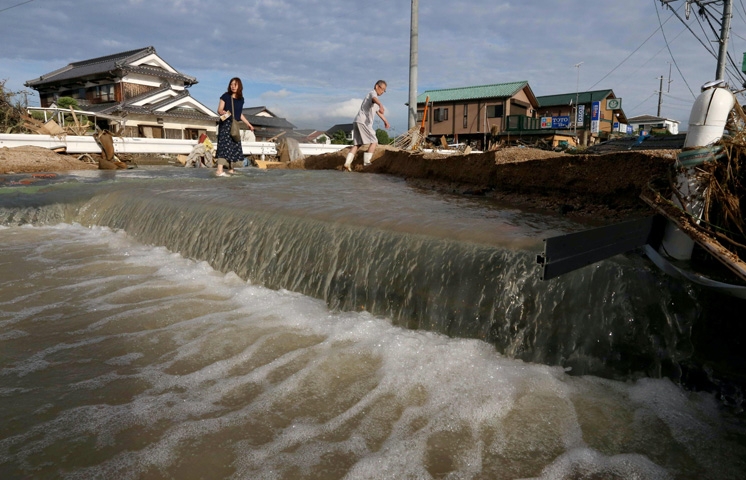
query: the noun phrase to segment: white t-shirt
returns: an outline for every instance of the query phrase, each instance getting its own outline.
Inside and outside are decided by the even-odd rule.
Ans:
[[[374,88],[367,94],[362,103],[359,111],[354,120],[357,123],[363,123],[367,125],[373,125],[374,115],[378,110],[379,108],[377,104],[373,102],[373,98],[379,98]]]

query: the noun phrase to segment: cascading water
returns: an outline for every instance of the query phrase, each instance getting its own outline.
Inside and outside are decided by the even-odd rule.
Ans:
[[[541,282],[534,263],[538,233],[533,226],[507,223],[497,218],[491,232],[472,232],[470,228],[486,228],[484,220],[459,219],[456,210],[413,218],[393,201],[388,205],[378,198],[379,208],[390,210],[383,219],[371,211],[358,219],[353,203],[340,208],[332,198],[328,202],[335,211],[330,212],[298,204],[312,201],[307,190],[283,204],[271,197],[258,200],[256,192],[247,192],[243,183],[220,194],[209,187],[142,186],[137,185],[97,187],[93,197],[66,215],[70,221],[122,230],[144,243],[163,246],[188,258],[206,261],[215,268],[272,289],[285,289],[324,300],[332,310],[365,311],[392,319],[395,324],[414,329],[430,330],[456,337],[480,338],[496,346],[499,351],[521,359],[575,368],[576,373],[651,373],[683,355],[677,348],[677,332],[669,327],[672,323],[691,325],[699,312],[695,299],[658,278],[640,259],[618,259],[553,282]],[[60,207],[34,208],[35,218],[44,219],[47,209]],[[572,228],[561,222],[553,228]],[[18,213],[9,213],[6,224]],[[664,286],[661,292],[650,288]],[[425,202],[421,209],[432,208]]]
[[[707,397],[682,398],[683,392],[664,380],[634,380],[646,376],[686,380],[712,334],[703,324],[740,304],[731,298],[711,312],[709,298],[692,285],[674,282],[638,255],[621,256],[543,283],[533,260],[544,237],[586,227],[558,219],[481,202],[412,190],[399,180],[373,175],[341,175],[337,172],[256,171],[232,179],[215,179],[198,170],[156,169],[61,177],[42,186],[3,189],[0,198],[3,285],[0,339],[3,347],[0,432],[0,474],[164,476],[236,475],[243,478],[364,478],[459,475],[468,479],[571,475],[580,468],[602,476],[659,478],[687,471],[700,478],[725,478],[744,469],[743,463],[696,448],[698,439],[686,430],[691,422],[728,452],[744,459],[743,434],[733,419],[713,421],[715,403]],[[725,422],[736,441],[721,440],[717,422]],[[633,383],[572,376],[555,365],[576,375],[591,374]],[[722,400],[739,409],[738,390]],[[722,361],[721,352],[707,351],[710,361]]]

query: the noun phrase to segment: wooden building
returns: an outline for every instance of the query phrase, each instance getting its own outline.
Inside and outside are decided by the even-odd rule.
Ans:
[[[191,96],[187,88],[197,83],[197,79],[177,71],[158,55],[153,46],[72,63],[32,80],[27,81],[25,85],[39,92],[41,107],[50,107],[61,97],[71,97],[76,99],[81,109],[94,114],[97,126],[127,137],[166,138],[175,139],[198,139],[202,132],[215,139],[217,114]]]
[[[428,112],[426,119],[426,128],[431,138],[436,139],[445,136],[450,143],[467,143],[476,148],[482,149],[486,147],[491,136],[507,129],[509,115],[535,118],[538,102],[527,81],[466,87],[428,90],[417,96],[418,123],[422,120],[426,99],[429,99]]]
[[[541,122],[539,127],[547,132],[551,130],[562,136],[575,137],[578,144],[587,146],[618,136],[631,134],[628,121],[622,107],[622,100],[616,96],[612,90],[608,89],[541,96],[537,97],[539,104],[537,112]],[[525,134],[530,135],[530,131]]]

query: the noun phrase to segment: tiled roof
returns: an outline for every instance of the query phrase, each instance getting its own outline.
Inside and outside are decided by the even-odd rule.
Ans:
[[[257,126],[269,127],[283,129],[294,129],[296,125],[294,125],[285,119],[280,117],[273,117],[254,115],[249,115],[246,113],[247,109],[242,110],[242,112],[246,117],[252,125]]]
[[[147,75],[183,80],[185,84],[191,85],[197,83],[196,78],[179,73],[173,73],[160,68],[148,65],[131,66],[127,65],[147,55],[156,54],[155,47],[148,47],[72,63],[59,69],[26,82],[26,86],[36,87],[51,83],[59,83],[81,78],[89,78],[119,70]]]
[[[347,134],[353,131],[353,124],[351,123],[346,123],[344,124],[337,124],[332,127],[328,130],[326,132],[329,136],[333,136],[336,132],[340,130],[346,133]]]
[[[431,102],[435,103],[452,101],[473,100],[485,98],[506,98],[511,97],[528,85],[528,81],[520,81],[506,83],[487,85],[444,89],[428,90],[417,96],[417,103],[424,103],[428,95]]]
[[[169,89],[166,85],[160,88],[130,99],[123,103],[109,103],[88,105],[83,108],[88,111],[110,115],[128,113],[166,117],[196,119],[209,119],[216,118],[217,114],[212,117],[198,110],[176,108],[158,113],[157,109],[164,106],[186,97],[192,97],[187,90],[179,92],[174,96],[169,96],[157,103],[143,106],[136,105],[134,104],[143,99]]]
[[[588,104],[594,101],[600,101],[608,97],[615,98],[612,90],[595,90],[597,91],[577,92],[543,96],[536,96],[540,107],[565,106],[576,103],[576,96],[578,104]]]
[[[633,117],[627,119],[629,123],[647,123],[664,122],[666,121],[674,123],[680,123],[679,121],[670,119],[664,117],[660,117],[651,115],[641,115]]]

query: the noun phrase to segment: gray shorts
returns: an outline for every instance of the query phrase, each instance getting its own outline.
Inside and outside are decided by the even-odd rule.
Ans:
[[[353,145],[364,145],[369,144],[378,143],[378,141],[375,132],[372,127],[363,123],[355,122],[353,124]]]

